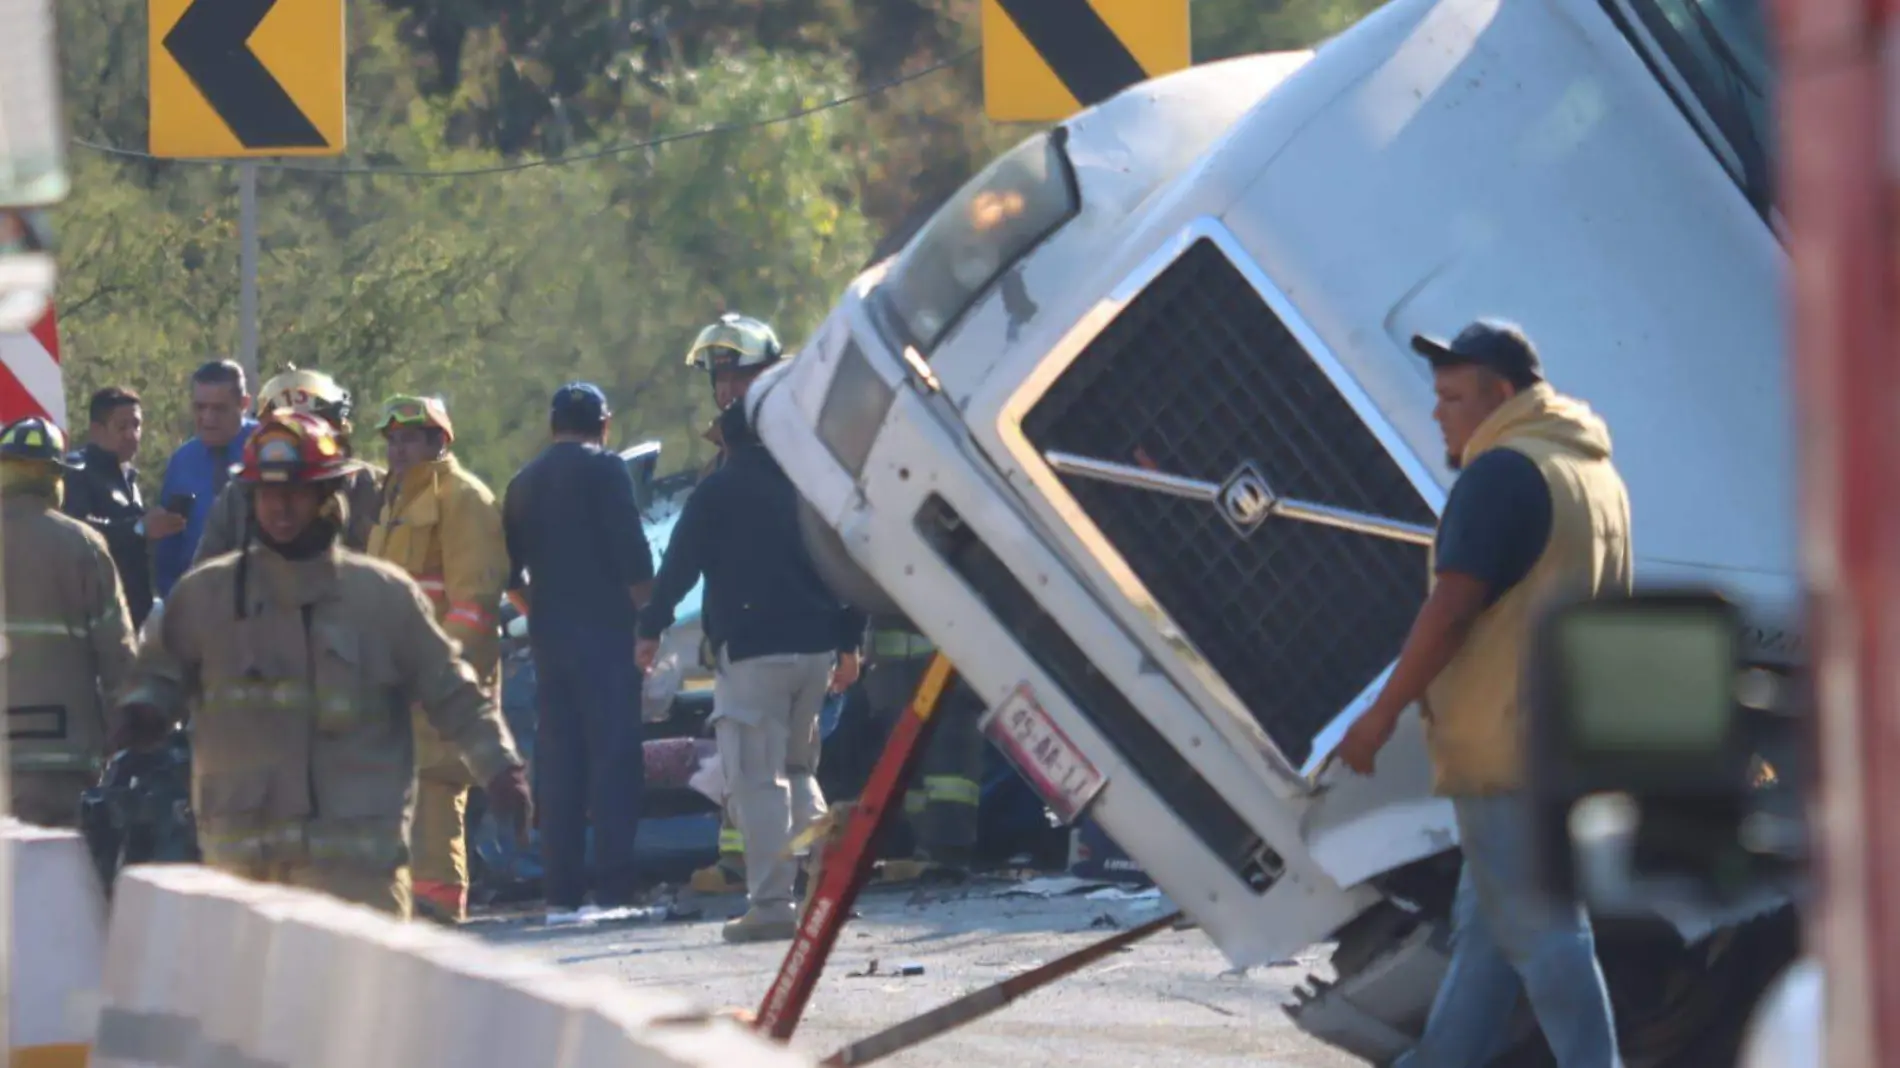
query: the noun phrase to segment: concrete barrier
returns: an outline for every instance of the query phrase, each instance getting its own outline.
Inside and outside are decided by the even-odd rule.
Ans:
[[[814,1062],[679,998],[573,972],[468,937],[420,924],[408,924],[313,893],[246,882],[194,866],[135,867],[120,875],[108,937],[93,1065],[105,1068],[470,1068],[545,1065],[551,1068],[793,1068]]]
[[[6,819],[0,821],[0,844],[9,851],[8,865],[12,882],[8,1041],[11,1068],[82,1068],[86,1065],[103,962],[106,925],[106,902],[83,838],[73,832],[39,828]]]

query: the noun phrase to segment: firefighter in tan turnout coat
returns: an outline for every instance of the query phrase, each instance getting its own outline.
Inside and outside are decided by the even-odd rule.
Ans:
[[[155,746],[190,709],[194,730],[193,801],[206,863],[251,878],[308,887],[405,917],[411,912],[407,839],[416,772],[410,707],[418,705],[485,783],[496,812],[524,834],[531,806],[523,763],[495,704],[435,620],[432,606],[413,580],[398,568],[340,548],[336,494],[357,466],[329,424],[308,414],[275,412],[247,440],[239,479],[252,486],[254,527],[241,551],[212,559],[181,578],[154,621],[119,704],[119,735],[134,748]]]
[[[58,828],[76,825],[80,794],[92,785],[105,755],[106,729],[103,704],[120,682],[134,654],[129,616],[118,577],[103,537],[86,525],[60,513],[66,439],[56,426],[32,416],[0,430],[0,542],[4,545],[4,660],[0,660],[0,692],[6,697],[11,779],[11,812],[25,822]]]
[[[448,452],[455,438],[445,405],[434,397],[398,397],[388,400],[380,428],[388,447],[389,470],[378,520],[369,537],[369,554],[406,570],[429,596],[442,628],[460,644],[461,654],[490,695],[498,692],[499,636],[497,612],[507,580],[509,565],[499,508],[491,491]],[[469,882],[465,834],[469,788],[478,784],[454,747],[446,743],[418,711],[415,720],[419,783],[411,844],[416,910],[442,922],[465,920]]]

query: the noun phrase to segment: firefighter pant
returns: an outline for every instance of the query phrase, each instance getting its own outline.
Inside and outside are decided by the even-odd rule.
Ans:
[[[633,903],[637,887],[635,843],[644,783],[644,759],[640,713],[641,679],[634,658],[633,631],[594,627],[561,634],[536,635],[533,646],[540,706],[533,775],[548,907],[560,910],[579,909],[586,897],[588,830],[592,825],[594,861],[593,885],[595,904],[611,908]]]
[[[468,785],[426,768],[418,777],[415,815],[411,832],[413,892],[419,906],[445,919],[460,921],[466,919],[469,884],[465,822],[469,791]]]
[[[350,865],[303,863],[267,863],[227,869],[232,874],[258,881],[301,888],[327,894],[349,903],[360,905],[407,920],[411,918],[412,909],[410,870],[405,866],[392,871]]]
[[[983,703],[959,678],[943,695],[932,719],[937,720],[918,774],[905,798],[905,810],[919,853],[940,863],[967,864],[976,844],[986,743],[977,725],[985,710]],[[927,655],[875,659],[865,672],[865,694],[877,723],[894,725],[913,698],[931,659]]]
[[[81,794],[95,783],[96,776],[86,772],[72,771],[25,771],[15,770],[10,773],[11,814],[23,823],[50,828],[72,828],[77,826]]]
[[[718,750],[732,808],[742,834],[749,906],[755,911],[792,912],[798,862],[787,854],[790,841],[825,813],[825,801],[816,780],[820,751],[819,717],[827,692],[834,656],[828,653],[764,656],[731,662],[722,648],[715,680],[713,721]]]
[[[475,784],[457,749],[440,737],[418,708],[413,714],[418,774],[415,810],[410,832],[411,871],[417,908],[444,920],[465,920],[469,885],[466,837],[466,817],[470,786]]]

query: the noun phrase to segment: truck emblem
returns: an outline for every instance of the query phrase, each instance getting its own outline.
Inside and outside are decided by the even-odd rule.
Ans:
[[[1272,513],[1276,498],[1263,473],[1252,463],[1248,462],[1241,465],[1220,487],[1217,497],[1217,502],[1222,515],[1241,537],[1248,537],[1263,524]]]
[[[1137,460],[1146,461],[1139,466],[1056,451],[1047,452],[1043,457],[1056,473],[1215,505],[1229,524],[1243,537],[1249,536],[1270,518],[1306,523],[1414,545],[1431,545],[1435,538],[1435,526],[1404,521],[1325,504],[1278,496],[1254,461],[1245,462],[1223,482],[1218,484],[1159,471],[1138,449]]]

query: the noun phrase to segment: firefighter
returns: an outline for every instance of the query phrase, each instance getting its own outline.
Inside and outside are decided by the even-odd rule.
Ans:
[[[719,415],[739,399],[758,376],[784,358],[783,348],[771,326],[738,313],[726,313],[699,332],[685,360],[688,366],[709,373],[717,411],[701,436],[718,450],[701,472],[702,479],[723,465],[727,456]],[[716,863],[693,873],[690,884],[695,891],[710,894],[736,893],[745,890],[744,840],[730,800],[722,806]]]
[[[453,427],[443,402],[439,398],[400,396],[386,402],[380,429],[386,443],[389,466],[380,511],[369,541],[369,554],[407,570],[430,598],[443,629],[460,643],[461,654],[488,693],[497,693],[499,658],[498,609],[507,579],[508,561],[499,509],[492,491],[452,456]],[[469,884],[465,832],[469,788],[478,785],[454,748],[446,743],[419,711],[414,715],[419,779],[411,845],[416,911],[434,920],[452,924],[465,920]]]
[[[0,542],[4,542],[5,656],[0,662],[0,691],[6,698],[11,775],[11,812],[24,822],[53,827],[76,827],[81,794],[93,784],[105,756],[104,700],[119,686],[135,652],[128,611],[106,541],[86,524],[61,514],[66,446],[63,432],[45,420],[28,416],[0,430]]]
[[[704,578],[703,617],[717,662],[712,718],[720,761],[745,843],[749,911],[723,928],[724,939],[737,942],[791,939],[796,928],[796,865],[788,853],[794,841],[826,812],[825,800],[817,782],[821,712],[827,693],[841,692],[857,680],[864,616],[842,603],[819,578],[797,533],[797,490],[747,425],[743,404],[731,404],[722,415],[722,431],[731,458],[687,498],[640,620],[637,658],[643,669],[649,665],[682,597]]]
[[[928,877],[957,881],[967,876],[977,838],[985,744],[978,725],[985,708],[980,699],[959,679],[945,693],[934,717],[937,721],[922,761],[920,777],[905,797],[905,811],[914,842],[912,859],[881,862],[879,878],[893,882]],[[865,696],[875,723],[886,733],[909,705],[936,649],[904,616],[873,616],[864,683]]]
[[[237,477],[252,489],[254,508],[238,551],[212,559],[183,576],[159,611],[118,704],[117,734],[129,749],[159,746],[188,711],[193,721],[193,801],[205,863],[249,878],[310,888],[406,918],[412,912],[407,840],[416,775],[411,707],[418,704],[484,783],[494,810],[523,836],[531,810],[526,771],[496,705],[439,625],[425,594],[403,570],[341,548],[339,494],[358,465],[331,424],[308,414],[277,410],[248,438]]]
[[[265,382],[256,401],[259,420],[275,410],[284,409],[313,415],[331,424],[347,448],[352,428],[350,418],[353,408],[351,394],[325,372],[292,368]],[[249,493],[241,483],[227,484],[212,507],[191,564],[196,566],[213,557],[237,549],[245,526]],[[347,508],[343,543],[347,548],[365,552],[379,509],[381,471],[366,462],[347,479],[342,496]]]

